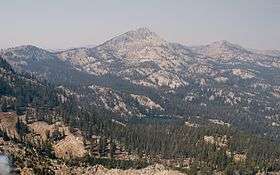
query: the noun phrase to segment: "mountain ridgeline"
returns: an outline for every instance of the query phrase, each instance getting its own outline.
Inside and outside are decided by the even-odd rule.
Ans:
[[[225,41],[219,41],[200,46],[187,46],[177,43],[168,42],[147,28],[140,28],[117,36],[95,47],[74,48],[69,50],[54,52],[48,51],[34,46],[21,46],[0,51],[0,98],[2,112],[16,111],[18,115],[29,115],[31,110],[37,111],[36,120],[48,122],[50,124],[60,121],[74,130],[78,128],[87,141],[94,135],[98,135],[112,144],[120,144],[129,155],[136,155],[142,160],[161,163],[173,167],[179,162],[179,170],[190,174],[198,172],[217,172],[222,171],[230,174],[237,171],[244,174],[254,174],[259,171],[275,171],[280,170],[280,58],[279,51],[261,51],[247,48]],[[83,159],[86,163],[95,162],[91,158]]]
[[[166,41],[153,32],[146,28],[140,28],[134,31],[129,31],[93,48],[78,48],[54,53],[32,46],[22,46],[1,51],[2,57],[17,71],[30,73],[41,79],[45,79],[54,84],[63,86],[79,96],[81,103],[88,104],[109,110],[119,117],[162,115],[183,118],[190,120],[196,116],[207,119],[216,119],[230,124],[243,130],[247,130],[260,135],[268,135],[275,139],[279,137],[279,128],[280,66],[280,56],[269,52],[253,51],[225,41],[219,41],[204,46],[190,47]]]

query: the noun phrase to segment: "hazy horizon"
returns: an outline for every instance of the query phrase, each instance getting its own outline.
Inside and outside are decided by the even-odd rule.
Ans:
[[[5,48],[28,44],[49,49],[60,49],[85,46],[90,45],[98,45],[115,36],[140,27],[147,27],[158,34],[163,38],[171,42],[176,42],[187,45],[196,45],[207,44],[215,41],[224,40],[237,44],[247,48],[252,48],[265,50],[275,49],[280,50],[280,23],[278,22],[280,18],[280,1],[274,0],[259,0],[240,0],[232,1],[212,0],[211,2],[204,0],[193,1],[189,0],[181,1],[177,0],[173,1],[147,0],[139,1],[119,0],[101,1],[97,0],[93,1],[85,0],[77,1],[73,0],[49,1],[43,1],[29,0],[21,1],[17,0],[7,1],[0,0],[0,19],[1,25],[0,40],[0,48]]]

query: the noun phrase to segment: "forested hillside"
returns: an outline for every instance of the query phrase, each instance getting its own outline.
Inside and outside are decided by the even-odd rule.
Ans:
[[[24,112],[28,106],[36,106],[40,107],[47,106],[51,108],[58,105],[58,100],[57,91],[55,91],[53,86],[52,86],[46,82],[42,82],[38,81],[35,77],[27,73],[19,73],[15,72],[9,64],[4,60],[0,57],[0,73],[1,77],[0,82],[0,87],[2,111],[16,110],[19,115]]]

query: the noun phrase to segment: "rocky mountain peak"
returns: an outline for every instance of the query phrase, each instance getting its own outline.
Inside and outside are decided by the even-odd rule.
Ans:
[[[211,43],[207,46],[218,49],[220,48],[223,49],[243,49],[241,46],[234,44],[226,40],[219,40],[221,41],[216,41],[212,43]]]
[[[142,45],[157,46],[162,45],[166,43],[167,42],[160,37],[154,32],[153,32],[147,28],[137,28],[139,29],[129,31],[125,33],[115,37],[101,45],[104,46],[108,46],[116,48],[121,48],[125,47],[129,45]]]
[[[125,33],[125,34],[138,39],[144,39],[153,37],[154,38],[159,38],[159,37],[156,33],[152,31],[148,28],[144,27],[140,28],[137,28],[139,29],[129,31]]]
[[[40,56],[51,54],[52,54],[52,53],[48,51],[32,45],[21,45],[23,46],[18,46],[13,48],[9,48],[9,49],[2,51],[5,52],[9,52],[19,56],[21,55],[22,57],[23,55],[26,56],[26,55],[30,56],[30,55],[39,57]]]
[[[217,41],[209,44],[207,45],[195,47],[193,49],[194,51],[203,55],[209,57],[227,60],[236,59],[241,59],[248,58],[252,53],[252,52],[238,45],[225,40],[220,40],[222,41]]]
[[[31,45],[20,45],[22,46],[18,46],[11,49],[13,49],[17,50],[26,49],[30,50],[33,49],[40,49],[38,47]]]
[[[0,52],[0,55],[12,65],[17,71],[21,71],[23,67],[29,64],[34,63],[38,64],[38,61],[52,60],[56,60],[56,57],[54,53],[48,51],[32,45],[22,45],[24,46],[20,46],[12,48],[7,49]]]

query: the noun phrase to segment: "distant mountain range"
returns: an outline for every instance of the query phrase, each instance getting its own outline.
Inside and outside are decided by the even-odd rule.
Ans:
[[[75,93],[81,102],[111,111],[118,120],[132,116],[146,117],[153,116],[164,116],[180,118],[192,123],[198,124],[207,121],[220,121],[219,124],[226,123],[240,129],[263,135],[268,135],[275,139],[279,139],[280,123],[280,51],[261,51],[250,49],[225,41],[218,41],[205,45],[192,47],[166,41],[155,33],[146,28],[140,28],[115,37],[98,46],[90,47],[74,48],[67,50],[52,52],[33,46],[23,46],[2,50],[0,54],[17,71],[31,73],[42,79],[46,79],[63,89]]]

